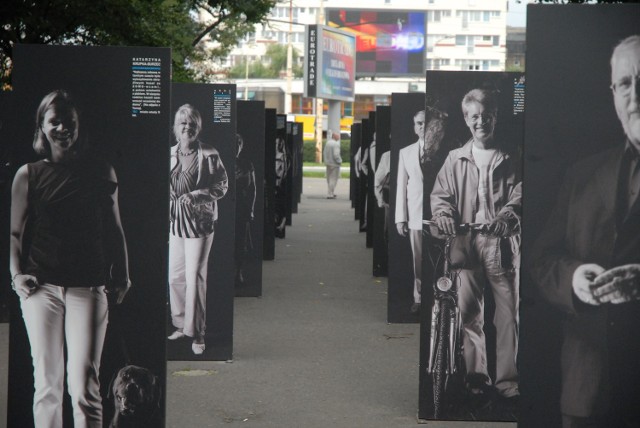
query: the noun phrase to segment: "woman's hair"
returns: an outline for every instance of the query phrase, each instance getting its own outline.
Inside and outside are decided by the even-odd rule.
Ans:
[[[173,130],[174,136],[177,142],[179,142],[178,135],[176,131],[176,125],[180,119],[185,118],[189,119],[194,122],[197,126],[196,132],[196,136],[199,135],[202,129],[202,120],[201,116],[199,112],[196,108],[189,104],[184,104],[178,108],[175,114]]]
[[[461,104],[462,109],[464,117],[467,118],[468,109],[468,105],[474,102],[476,102],[483,105],[485,109],[493,114],[496,114],[498,109],[498,104],[496,96],[494,92],[487,89],[476,88],[468,92],[463,98]]]
[[[37,109],[35,121],[35,130],[33,144],[34,151],[40,156],[47,157],[51,156],[51,148],[49,142],[43,132],[42,127],[46,112],[53,106],[63,109],[74,110],[79,119],[80,113],[77,106],[67,91],[62,89],[58,89],[51,92],[44,96]],[[78,137],[74,145],[74,150],[78,151],[81,147],[81,143],[82,139]]]

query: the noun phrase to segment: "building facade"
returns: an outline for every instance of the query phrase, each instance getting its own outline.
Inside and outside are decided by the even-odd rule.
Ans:
[[[426,21],[426,49],[425,68],[436,70],[459,70],[502,71],[506,70],[507,24],[508,1],[502,0],[352,0],[346,6],[343,0],[292,0],[278,2],[271,12],[266,25],[255,25],[255,32],[242,39],[226,59],[215,65],[216,72],[224,76],[224,71],[240,64],[250,64],[255,61],[267,62],[265,55],[268,45],[276,43],[286,45],[290,41],[298,56],[298,66],[304,63],[305,26],[309,24],[324,23],[328,9],[402,11],[424,11]],[[344,103],[343,113],[358,120],[378,105],[390,103],[390,93],[401,87],[411,90],[424,90],[424,77],[388,77],[383,78],[363,78],[356,82],[356,100],[352,103]],[[246,86],[248,98],[263,99],[283,113],[284,102],[279,101],[273,105],[274,96],[283,90],[284,82],[248,79],[236,79],[239,97],[244,95]],[[302,96],[302,81],[296,78],[291,88],[292,100],[290,114],[315,114],[315,102]],[[375,84],[363,84],[362,80],[375,80]],[[361,92],[372,90],[377,92]]]

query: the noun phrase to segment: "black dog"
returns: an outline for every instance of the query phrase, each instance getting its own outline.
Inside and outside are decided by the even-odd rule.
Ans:
[[[159,404],[160,400],[160,389],[157,377],[146,368],[133,365],[127,365],[118,371],[111,383],[109,397],[114,399],[115,414],[108,428],[154,428],[160,426]]]

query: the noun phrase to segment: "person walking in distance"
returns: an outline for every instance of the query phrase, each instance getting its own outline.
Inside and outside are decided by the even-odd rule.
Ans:
[[[326,176],[328,188],[327,199],[336,199],[335,190],[340,174],[340,168],[342,161],[340,153],[340,137],[338,133],[331,131],[327,134],[329,135],[323,151],[323,160],[326,166]]]

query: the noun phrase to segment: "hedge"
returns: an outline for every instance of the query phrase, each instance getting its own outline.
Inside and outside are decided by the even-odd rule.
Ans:
[[[303,162],[315,162],[315,141],[303,141]],[[343,162],[350,162],[350,140],[346,139],[341,139],[341,155]],[[324,142],[323,147],[324,149]]]

